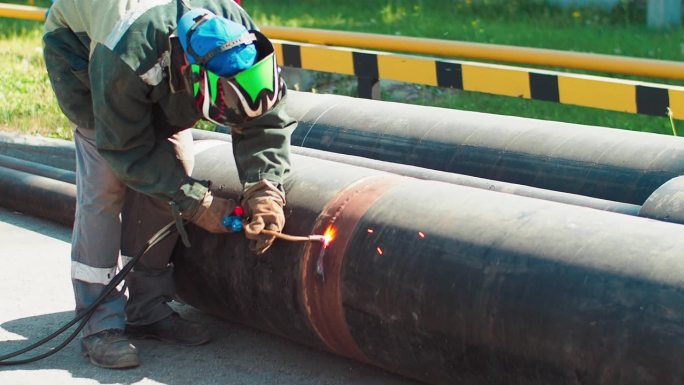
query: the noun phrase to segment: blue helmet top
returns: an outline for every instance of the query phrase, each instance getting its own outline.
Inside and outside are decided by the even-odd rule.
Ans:
[[[177,34],[190,64],[200,64],[217,75],[229,77],[249,68],[257,61],[257,50],[247,30],[243,25],[216,15],[207,9],[195,8],[184,14],[178,22]]]

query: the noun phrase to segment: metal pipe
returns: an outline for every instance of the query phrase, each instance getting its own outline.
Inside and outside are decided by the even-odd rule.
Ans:
[[[74,142],[65,140],[46,138],[34,136],[0,133],[0,154],[11,157],[30,161],[47,165],[65,170],[75,171],[75,151]]]
[[[76,188],[73,184],[8,168],[0,167],[0,206],[30,215],[51,220],[65,225],[72,226],[74,218],[76,195]]]
[[[287,234],[321,233],[330,223],[336,227],[337,237],[323,255],[324,280],[314,272],[320,252],[317,245],[278,241],[263,257],[251,255],[242,234],[212,235],[189,225],[192,248],[177,247],[174,256],[179,294],[190,304],[217,315],[431,383],[591,384],[602,381],[625,384],[655,384],[684,382],[684,370],[677,361],[684,347],[679,342],[684,332],[684,261],[678,255],[684,244],[679,225],[429,181],[418,180],[319,159],[293,156],[295,173],[288,180]],[[46,206],[49,219],[73,213],[73,198],[53,187],[36,189],[36,181],[65,184],[12,170],[0,169],[0,201],[3,205]],[[197,142],[196,177],[212,179],[217,194],[236,198],[240,191],[230,144],[218,141]]]
[[[630,215],[638,215],[641,206],[636,205],[547,190],[446,172],[442,172],[413,166],[379,161],[358,157],[299,147],[293,147],[292,152],[296,154],[339,162],[416,178],[432,180],[541,199],[587,207]],[[72,165],[74,153],[73,143],[60,140],[44,140],[39,138],[23,137],[16,137],[6,138],[0,137],[0,149],[26,158],[37,159],[49,164],[55,163],[62,164],[66,163]],[[73,172],[36,163],[17,159],[0,155],[0,166],[21,170],[30,173],[64,181],[70,183],[75,183],[75,177]],[[192,137],[196,140],[218,140],[230,142],[232,138],[227,134],[194,129]]]
[[[288,196],[286,234],[320,234],[331,224],[338,234],[323,255],[324,278],[315,273],[320,254],[318,244],[289,243],[278,240],[264,256],[253,256],[241,234],[213,235],[192,226],[188,227],[192,248],[178,247],[173,254],[179,295],[186,302],[204,311],[434,384],[584,384],[607,383],[634,384],[672,384],[684,382],[684,368],[679,362],[684,350],[684,259],[680,258],[684,243],[679,225],[431,181],[424,181],[322,160],[293,156],[294,171],[287,183]],[[203,149],[196,159],[196,176],[213,180],[219,194],[237,197],[240,187],[232,160],[231,145],[215,141],[214,147]]]
[[[684,80],[684,64],[680,62],[586,53],[537,48],[510,46],[480,43],[399,36],[355,32],[335,31],[320,29],[271,26],[264,26],[260,29],[272,39],[280,39],[315,44],[412,53],[455,58],[465,58],[561,68],[577,69],[601,72],[670,79]],[[9,4],[0,4],[0,17],[6,17],[30,20],[44,21],[47,9],[38,7]]]
[[[680,80],[684,79],[684,63],[673,61],[648,59],[537,48],[510,46],[480,43],[377,34],[316,29],[272,26],[262,26],[262,31],[271,38],[324,45],[350,47],[386,51],[407,52],[411,53],[454,58],[464,58],[572,69]]]
[[[293,147],[291,151],[295,154],[372,169],[415,178],[442,182],[523,196],[608,211],[616,212],[628,215],[638,215],[641,206],[630,204],[600,199],[579,195],[547,190],[526,186],[480,178],[459,174],[439,171],[407,165],[380,161],[371,159],[301,147]],[[207,140],[211,139],[232,142],[230,135],[222,133],[199,130],[195,129],[192,136],[196,140]]]
[[[27,173],[44,177],[68,183],[75,184],[75,174],[74,172],[45,165],[40,163],[32,162],[11,157],[2,155],[0,155],[0,167],[3,167],[20,171]]]
[[[684,185],[684,176],[679,176],[672,179],[661,186],[649,197],[639,211],[638,215],[643,217],[680,224],[684,224],[684,201],[683,197]]]
[[[357,99],[341,96],[313,94],[291,91],[287,111],[301,122],[293,137],[293,149],[302,146],[384,161],[400,163],[465,175],[637,205],[641,205],[659,186],[676,176],[684,174],[684,139],[653,134],[632,132],[605,128],[429,107]],[[73,142],[58,146],[36,144],[38,151],[46,155],[48,164],[73,169]],[[26,158],[11,152],[23,152],[23,144],[3,139],[0,134],[0,151],[16,157]],[[58,149],[59,155],[53,154],[53,147]]]
[[[292,137],[292,145],[306,147],[391,162],[406,164],[443,171],[639,205],[658,187],[673,177],[684,174],[684,139],[661,135],[558,122],[361,99],[332,95],[321,95],[292,91],[288,103],[288,112],[300,122]]]
[[[13,4],[0,4],[0,17],[14,18],[19,19],[40,21],[44,21],[46,16],[47,8],[43,8],[39,7],[23,5]]]

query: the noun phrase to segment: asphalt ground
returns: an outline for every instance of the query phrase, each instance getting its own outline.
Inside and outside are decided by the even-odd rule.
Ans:
[[[291,385],[321,384],[406,385],[418,383],[373,367],[300,345],[285,339],[215,318],[186,305],[174,303],[174,308],[187,318],[203,322],[212,334],[213,342],[197,347],[181,347],[150,340],[133,341],[140,349],[141,364],[139,368],[124,370],[103,369],[93,366],[80,355],[80,343],[76,340],[54,355],[39,362],[18,366],[0,366],[0,385],[44,384],[160,384],[177,385],[202,384],[275,384]],[[56,330],[74,316],[74,303],[70,277],[70,228],[0,208],[0,356],[20,349]]]

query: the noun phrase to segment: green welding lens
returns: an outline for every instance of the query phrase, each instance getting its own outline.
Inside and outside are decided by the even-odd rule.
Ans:
[[[274,65],[275,55],[271,54],[248,69],[237,74],[234,78],[235,82],[249,95],[252,103],[256,103],[257,100],[260,94],[264,89],[274,93],[275,76],[274,71]]]
[[[223,125],[238,125],[259,117],[273,109],[284,95],[284,83],[280,77],[274,53],[272,51],[251,67],[231,77],[222,77],[197,65],[191,66],[195,102],[203,117],[208,120]]]
[[[220,77],[212,72],[208,70],[204,70],[204,72],[208,78],[212,103],[216,103],[217,92],[219,79]],[[201,69],[199,65],[193,64],[191,66],[191,70],[195,79],[199,79]],[[199,91],[199,82],[195,81],[193,85],[193,93],[196,98]]]
[[[199,81],[198,81],[200,73],[200,66],[195,64],[194,63],[191,67],[192,79],[194,79],[193,84],[193,97],[197,97],[199,90]]]

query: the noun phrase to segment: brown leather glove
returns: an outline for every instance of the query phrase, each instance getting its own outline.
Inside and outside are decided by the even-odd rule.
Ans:
[[[233,213],[236,205],[234,200],[213,196],[211,192],[207,192],[194,215],[190,219],[191,222],[211,233],[219,234],[224,233],[232,233],[231,229],[223,225],[223,218]]]
[[[235,201],[231,199],[226,199],[212,195],[211,192],[207,192],[194,214],[188,219],[200,227],[212,233],[232,233],[231,229],[223,225],[223,218],[230,215],[233,211],[236,205]]]
[[[245,237],[250,240],[250,249],[257,255],[265,252],[271,245],[275,238],[273,235],[267,235],[260,232],[265,229],[281,232],[285,223],[283,208],[285,204],[285,194],[270,182],[266,180],[262,180],[249,188],[243,193],[242,206],[245,210],[247,221],[244,227]]]
[[[188,220],[208,231],[214,233],[231,233],[232,229],[223,225],[223,218],[231,214],[237,204],[232,200],[213,196],[210,191],[211,182],[196,180],[187,176],[181,183],[177,191],[170,202],[171,212],[178,232],[184,245],[187,247],[191,246],[188,235],[184,227],[184,220]]]

